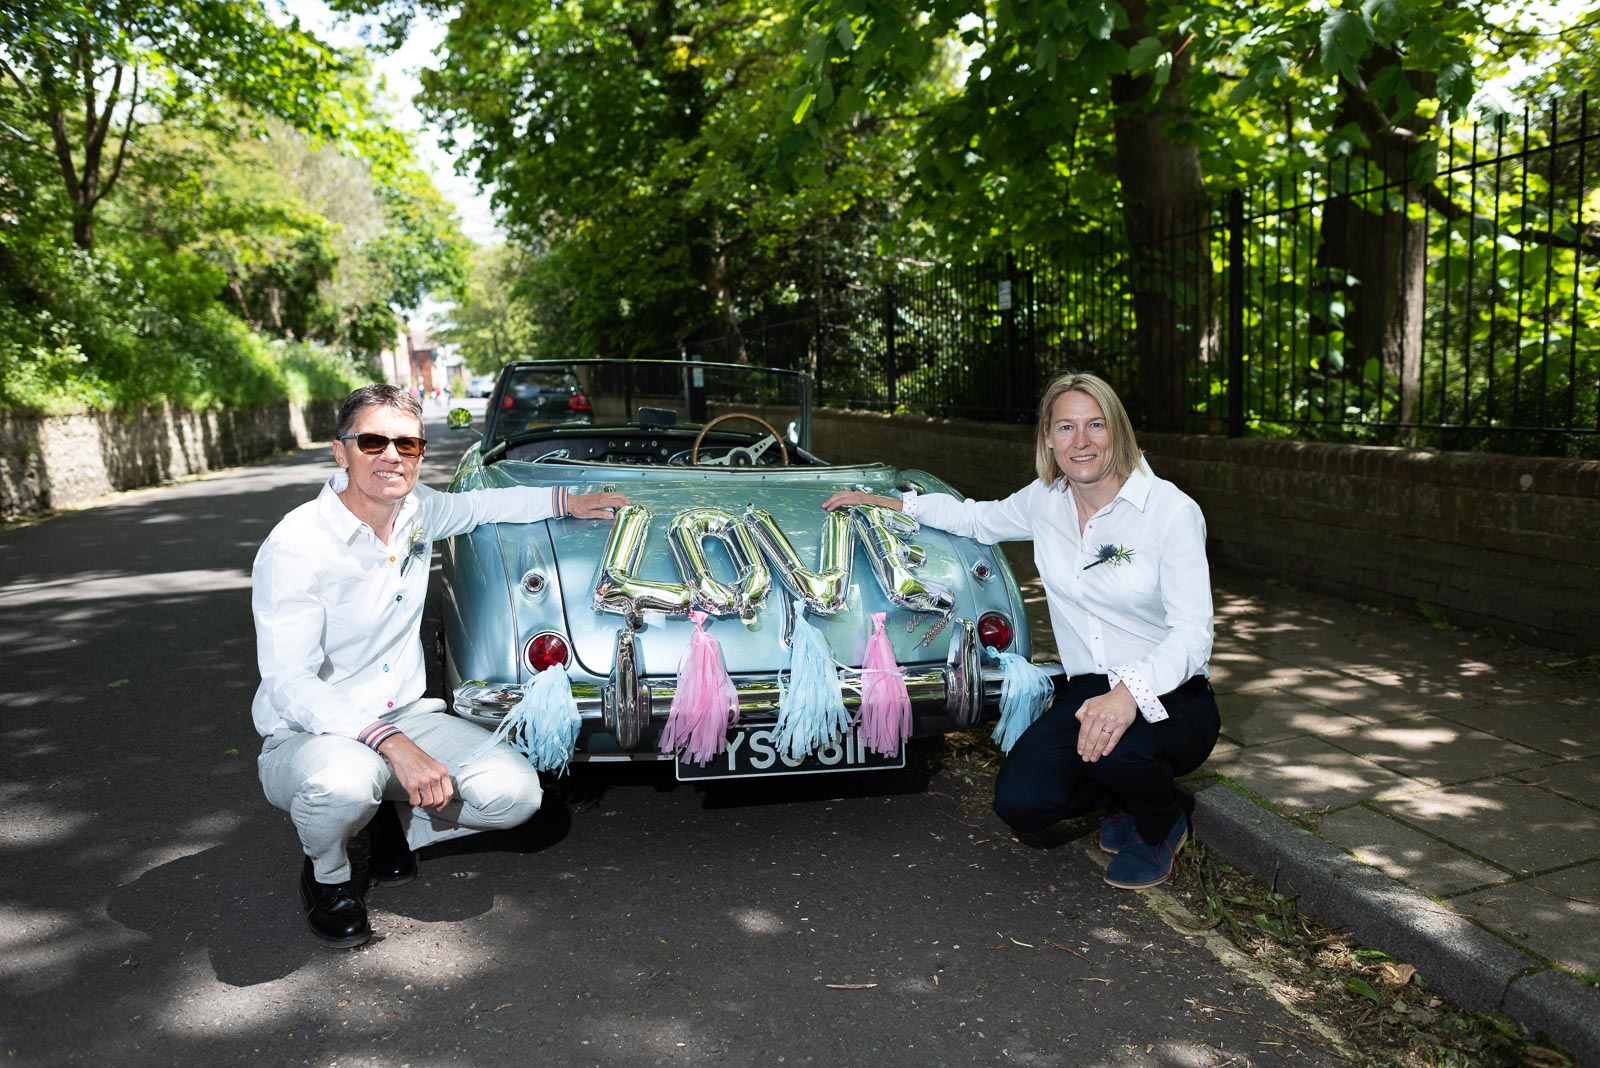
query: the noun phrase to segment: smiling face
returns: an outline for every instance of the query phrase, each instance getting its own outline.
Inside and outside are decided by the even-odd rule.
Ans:
[[[349,486],[342,496],[352,513],[376,529],[382,525],[382,518],[390,517],[414,487],[419,474],[422,456],[407,458],[398,455],[392,442],[377,454],[362,453],[354,440],[336,441],[333,446],[334,459],[349,472]],[[423,436],[420,420],[407,413],[380,404],[360,409],[344,434],[374,433],[390,438]]]
[[[1112,436],[1104,413],[1096,400],[1084,392],[1069,390],[1060,394],[1053,403],[1049,428],[1049,447],[1059,468],[1074,487],[1085,489],[1100,484],[1120,482],[1112,463]]]

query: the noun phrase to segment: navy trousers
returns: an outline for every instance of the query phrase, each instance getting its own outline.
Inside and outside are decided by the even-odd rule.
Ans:
[[[1086,762],[1076,753],[1079,724],[1074,715],[1086,699],[1109,692],[1109,682],[1104,675],[1074,676],[1058,690],[1051,707],[1017,740],[997,776],[994,809],[1001,819],[1018,831],[1036,832],[1062,819],[1079,816],[1110,802],[1131,814],[1141,837],[1150,843],[1161,841],[1183,812],[1174,779],[1199,767],[1211,753],[1220,732],[1219,710],[1207,679],[1199,675],[1159,698],[1170,718],[1153,725],[1138,714],[1113,750],[1095,762]]]

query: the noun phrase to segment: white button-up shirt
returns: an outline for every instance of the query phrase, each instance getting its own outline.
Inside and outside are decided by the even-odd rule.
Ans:
[[[1205,545],[1205,524],[1199,505],[1170,482],[1154,475],[1142,460],[1113,500],[1090,518],[1080,537],[1075,497],[1065,479],[1049,486],[1037,480],[1002,501],[977,502],[940,494],[905,493],[902,508],[920,522],[989,544],[1011,540],[1032,540],[1059,652],[1068,674],[1103,674],[1127,687],[1145,718],[1153,723],[1168,716],[1157,699],[1197,674],[1207,675],[1213,640],[1213,603]]]
[[[486,522],[535,522],[556,515],[558,491],[512,488],[446,494],[418,484],[402,503],[387,546],[337,496],[348,485],[348,473],[339,470],[326,482],[317,498],[295,509],[276,525],[256,555],[252,575],[252,595],[261,682],[251,707],[255,726],[264,737],[284,727],[357,738],[387,712],[422,698],[427,683],[420,631],[433,541],[460,534]]]

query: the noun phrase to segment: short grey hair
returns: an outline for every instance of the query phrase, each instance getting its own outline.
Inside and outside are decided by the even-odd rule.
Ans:
[[[386,407],[414,416],[421,424],[423,417],[423,409],[420,401],[400,386],[383,383],[360,387],[348,395],[340,404],[336,424],[336,439],[345,435],[363,410],[372,407]]]

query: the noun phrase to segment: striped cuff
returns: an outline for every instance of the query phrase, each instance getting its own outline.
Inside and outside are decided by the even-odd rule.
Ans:
[[[393,724],[380,719],[367,727],[357,736],[357,740],[375,751],[385,741],[394,735],[401,733],[400,729]]]
[[[569,504],[569,491],[567,487],[557,486],[552,489],[552,513],[554,518],[561,518],[570,515]]]
[[[1132,664],[1112,668],[1108,672],[1108,679],[1113,687],[1119,683],[1125,686],[1133,697],[1140,712],[1147,722],[1156,723],[1168,719],[1169,715],[1157,696]]]

